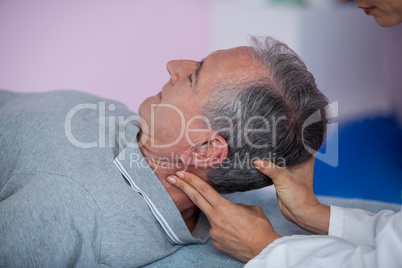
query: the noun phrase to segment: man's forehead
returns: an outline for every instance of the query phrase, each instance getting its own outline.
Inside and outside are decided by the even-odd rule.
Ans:
[[[228,49],[225,49],[214,51],[203,60],[203,66],[207,67],[202,69],[208,70],[211,65],[218,67],[213,70],[217,80],[223,81],[226,77],[231,80],[226,82],[242,82],[245,80],[247,80],[266,77],[267,73],[267,70],[261,63],[257,62],[250,52],[250,47],[246,46],[241,46]],[[226,74],[230,73],[230,75]]]
[[[227,49],[223,49],[217,50],[209,54],[207,58],[213,56],[230,56],[234,57],[249,56],[249,52],[248,54],[250,47],[248,46],[238,46],[240,47],[235,47]]]

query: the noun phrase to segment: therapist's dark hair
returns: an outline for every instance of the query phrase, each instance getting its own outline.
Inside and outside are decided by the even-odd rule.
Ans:
[[[251,41],[252,45],[249,50],[250,56],[259,64],[265,67],[268,75],[258,79],[239,84],[225,84],[215,85],[210,101],[201,111],[201,115],[205,117],[212,128],[228,142],[228,155],[226,159],[220,166],[213,169],[207,174],[211,184],[219,193],[229,193],[261,188],[272,184],[272,180],[257,170],[253,164],[253,160],[260,158],[267,159],[281,166],[293,166],[308,160],[320,147],[324,139],[328,122],[328,115],[327,110],[328,100],[317,87],[314,78],[298,55],[286,45],[270,37],[260,38],[253,37]]]

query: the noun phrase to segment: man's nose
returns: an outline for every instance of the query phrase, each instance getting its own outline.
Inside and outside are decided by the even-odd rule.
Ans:
[[[190,73],[191,74],[196,64],[196,62],[195,61],[187,60],[172,60],[167,63],[167,69],[171,77],[172,83],[175,84],[183,77],[187,77]]]

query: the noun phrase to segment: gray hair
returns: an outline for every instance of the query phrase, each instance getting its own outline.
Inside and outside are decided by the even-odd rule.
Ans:
[[[267,69],[267,77],[263,77],[239,84],[223,84],[215,85],[209,103],[202,108],[201,113],[209,122],[210,126],[228,142],[228,156],[222,164],[209,172],[208,177],[213,187],[220,193],[229,193],[261,188],[272,184],[272,180],[254,167],[253,163],[254,159],[267,159],[280,166],[293,166],[308,160],[320,147],[325,136],[328,120],[327,110],[328,100],[318,89],[314,78],[298,55],[286,45],[270,37],[262,39],[253,37],[251,41],[252,45],[248,52],[253,59]]]

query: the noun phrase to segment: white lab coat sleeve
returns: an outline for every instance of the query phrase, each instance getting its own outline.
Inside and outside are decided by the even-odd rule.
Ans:
[[[330,227],[328,236],[318,235],[298,235],[283,237],[276,240],[265,248],[262,252],[246,264],[245,268],[266,267],[377,267],[402,267],[402,223],[401,212],[383,211],[376,214],[358,209],[348,209],[336,207],[331,207]]]
[[[396,213],[390,210],[385,210],[381,211],[376,214],[363,210],[359,209],[343,208],[335,206],[331,206],[331,212],[329,229],[328,234],[330,235],[339,237],[358,245],[367,245],[374,246],[378,244],[380,238],[384,236],[391,237],[396,235],[401,236],[402,221],[400,212]]]

